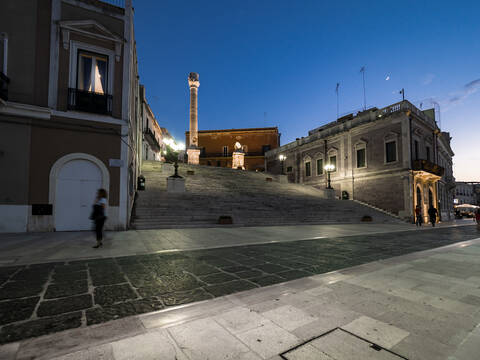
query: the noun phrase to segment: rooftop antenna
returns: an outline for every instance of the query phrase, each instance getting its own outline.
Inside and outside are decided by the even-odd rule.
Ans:
[[[401,95],[402,93],[402,101],[405,101],[405,97],[404,88],[402,88],[399,92]]]
[[[337,103],[337,120],[339,117],[339,89],[340,83],[337,83],[336,86],[335,93],[336,91]]]
[[[438,112],[437,110],[438,116],[438,126],[441,130],[441,119],[440,104],[437,102],[433,100],[432,101],[433,106],[434,104],[434,109],[435,111],[435,106],[439,107],[438,108]]]
[[[364,105],[363,109],[366,110],[366,98],[365,81],[365,73],[366,67],[364,66],[362,66],[360,70],[360,73],[362,73],[363,85],[364,104]]]

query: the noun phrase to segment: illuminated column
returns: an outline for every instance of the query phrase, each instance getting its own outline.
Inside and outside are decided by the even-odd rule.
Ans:
[[[188,78],[188,82],[190,90],[190,119],[189,146],[187,150],[188,164],[199,164],[199,160],[200,150],[198,147],[198,115],[197,111],[198,87],[200,86],[199,77],[198,73],[191,72]]]

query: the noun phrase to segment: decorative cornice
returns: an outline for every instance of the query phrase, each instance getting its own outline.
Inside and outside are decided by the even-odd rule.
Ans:
[[[120,60],[122,45],[125,41],[124,39],[113,33],[105,27],[99,23],[94,20],[75,20],[71,21],[59,21],[58,24],[61,30],[62,36],[62,43],[65,50],[69,50],[70,40],[70,32],[72,31],[92,38],[114,42],[115,48],[115,58],[117,62]],[[101,33],[88,31],[88,30],[83,28],[88,26],[92,27],[95,29]]]

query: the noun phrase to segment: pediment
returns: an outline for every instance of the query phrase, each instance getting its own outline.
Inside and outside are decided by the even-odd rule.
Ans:
[[[110,41],[115,43],[115,50],[116,60],[120,61],[121,46],[124,41],[124,39],[111,31],[101,24],[94,20],[71,20],[67,21],[61,21],[58,23],[62,33],[62,40],[64,49],[68,50],[70,41],[70,32],[75,32],[83,35],[89,37],[102,40]]]

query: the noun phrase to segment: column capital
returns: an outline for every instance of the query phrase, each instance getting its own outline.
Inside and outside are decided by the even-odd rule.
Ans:
[[[188,79],[188,83],[190,88],[198,88],[200,85],[199,78],[199,74],[197,73],[191,72],[189,75]]]

